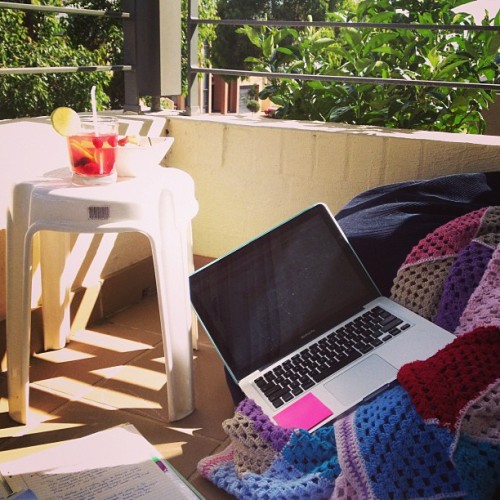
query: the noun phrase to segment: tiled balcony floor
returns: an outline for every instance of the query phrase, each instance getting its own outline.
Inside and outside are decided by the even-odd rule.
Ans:
[[[46,445],[89,434],[122,423],[132,423],[177,469],[206,499],[222,499],[231,497],[198,476],[196,466],[200,459],[228,445],[221,424],[223,420],[232,416],[234,409],[225,381],[222,364],[204,332],[200,331],[198,350],[194,351],[196,411],[181,421],[169,423],[167,419],[166,398],[166,382],[160,324],[156,297],[148,297],[139,303],[117,314],[98,325],[77,333],[69,344],[62,350],[45,353],[32,358],[30,373],[30,411],[31,423],[27,426],[18,425],[9,418],[6,396],[6,374],[1,375],[0,432],[0,463],[42,449]]]

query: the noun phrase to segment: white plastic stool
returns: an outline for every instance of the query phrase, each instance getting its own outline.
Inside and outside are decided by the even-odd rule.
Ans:
[[[70,169],[56,170],[36,179],[18,183],[14,186],[7,221],[7,321],[6,336],[9,414],[17,422],[26,424],[29,404],[29,368],[31,319],[31,260],[32,238],[37,231],[46,230],[53,231],[51,248],[60,250],[45,256],[41,245],[42,301],[45,321],[44,340],[46,349],[64,348],[69,336],[69,283],[61,283],[60,271],[63,267],[69,240],[69,233],[113,233],[136,231],[143,233],[149,238],[153,256],[166,367],[168,399],[168,417],[170,421],[179,420],[194,411],[191,326],[192,320],[188,278],[192,263],[191,221],[198,211],[193,182],[189,175],[177,169],[158,167],[149,169],[147,176],[134,178],[119,178],[115,184],[95,186],[72,186]]]

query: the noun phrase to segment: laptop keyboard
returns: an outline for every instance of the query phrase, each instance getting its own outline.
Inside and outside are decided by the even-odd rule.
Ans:
[[[273,405],[277,408],[294,398],[360,357],[407,329],[410,325],[379,306],[376,306],[307,348],[255,380],[255,384]]]

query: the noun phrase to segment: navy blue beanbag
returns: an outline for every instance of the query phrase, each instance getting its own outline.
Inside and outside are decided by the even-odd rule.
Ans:
[[[344,206],[336,215],[336,219],[383,295],[389,295],[393,280],[399,268],[412,248],[421,239],[440,226],[461,215],[486,206],[500,205],[500,172],[457,174],[426,180],[405,182],[378,187],[359,194]]]

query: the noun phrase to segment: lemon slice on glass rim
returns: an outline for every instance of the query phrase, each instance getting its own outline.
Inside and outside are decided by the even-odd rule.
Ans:
[[[72,109],[68,107],[57,107],[52,113],[50,117],[52,125],[56,132],[65,137],[76,134],[80,131],[81,126],[80,122],[80,118],[77,112]]]

